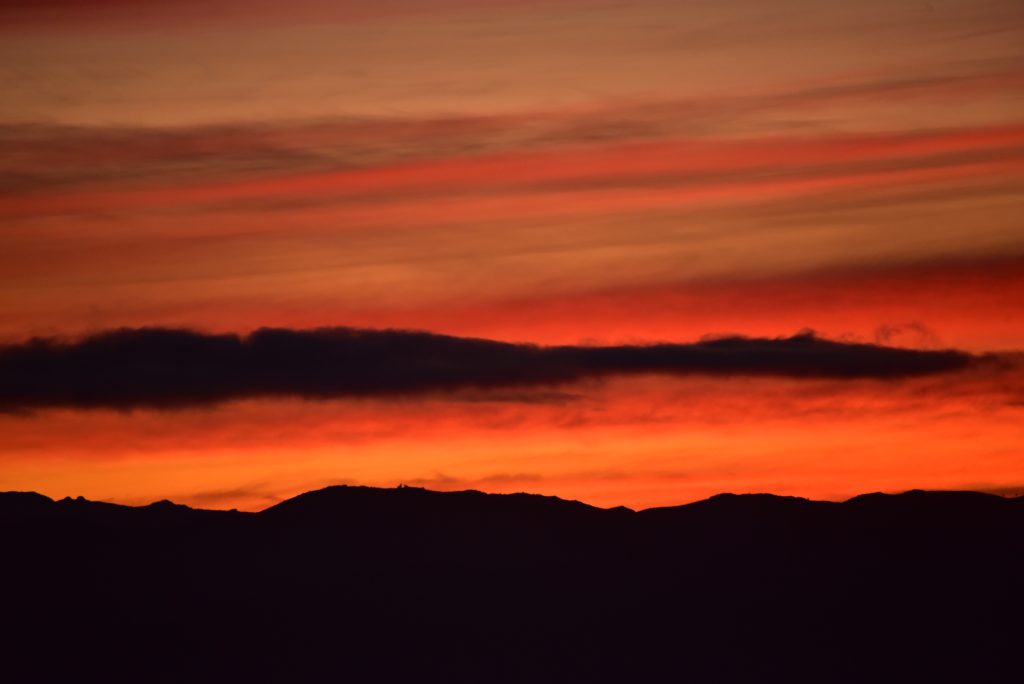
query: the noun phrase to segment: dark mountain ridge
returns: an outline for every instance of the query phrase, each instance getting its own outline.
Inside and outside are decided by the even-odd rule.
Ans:
[[[731,515],[777,514],[786,511],[823,511],[840,507],[891,514],[948,513],[968,514],[1024,505],[1024,496],[1011,497],[974,491],[912,490],[896,494],[877,492],[859,495],[842,502],[812,500],[802,497],[755,493],[744,494],[724,493],[692,503],[636,510],[623,506],[606,509],[554,496],[525,493],[495,494],[476,490],[440,491],[405,485],[393,488],[346,485],[335,485],[303,493],[275,504],[257,513],[242,513],[236,510],[202,509],[163,500],[140,506],[135,506],[68,497],[56,500],[36,492],[0,491],[0,516],[43,514],[81,514],[85,511],[134,512],[172,511],[202,515],[257,515],[291,520],[304,519],[313,524],[322,523],[325,515],[329,519],[349,514],[413,515],[433,513],[473,514],[496,512],[524,515],[534,514],[559,515],[639,514],[650,518],[712,511],[716,514]]]
[[[0,533],[5,550],[0,576],[9,593],[4,608],[5,665],[16,681],[281,681],[435,681],[444,682],[651,681],[994,681],[1019,673],[1020,616],[1024,607],[1024,499],[969,492],[870,493],[841,503],[760,494],[722,495],[691,504],[640,511],[603,509],[554,497],[338,486],[302,494],[258,513],[198,510],[165,501],[138,507],[13,492],[0,494]]]

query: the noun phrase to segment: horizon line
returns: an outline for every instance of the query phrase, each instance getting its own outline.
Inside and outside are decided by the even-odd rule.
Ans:
[[[90,499],[81,495],[55,498],[36,490],[0,490],[0,497],[7,495],[31,495],[43,497],[53,503],[66,501],[104,504],[137,509],[169,504],[198,511],[246,513],[256,515],[303,496],[335,489],[356,489],[383,492],[416,491],[442,495],[469,494],[478,494],[490,497],[525,496],[553,499],[602,511],[624,510],[636,513],[648,511],[686,507],[724,497],[769,497],[775,499],[793,499],[811,503],[834,504],[841,505],[866,496],[881,496],[894,497],[915,494],[965,494],[987,496],[1005,500],[1024,499],[1024,486],[987,489],[929,489],[916,487],[904,490],[867,491],[840,499],[816,499],[798,495],[780,494],[763,491],[739,492],[724,491],[705,497],[675,504],[637,508],[621,505],[605,507],[595,505],[576,499],[565,498],[560,496],[526,491],[504,492],[490,492],[474,488],[445,490],[433,489],[418,485],[400,484],[392,487],[339,483],[303,491],[277,500],[258,510],[193,506],[165,498],[143,503],[125,503],[109,499]]]

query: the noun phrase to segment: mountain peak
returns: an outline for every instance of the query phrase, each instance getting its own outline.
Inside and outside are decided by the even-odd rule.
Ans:
[[[503,494],[490,494],[475,490],[445,492],[405,485],[392,488],[380,488],[364,486],[336,485],[298,495],[281,502],[263,511],[260,515],[275,518],[292,517],[332,519],[340,515],[365,514],[396,516],[434,514],[535,514],[543,512],[599,512],[603,510],[580,502],[562,499],[557,497],[523,493]]]

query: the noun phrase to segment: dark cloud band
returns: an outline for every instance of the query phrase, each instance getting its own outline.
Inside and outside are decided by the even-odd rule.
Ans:
[[[797,378],[863,378],[894,379],[961,370],[978,358],[956,350],[928,351],[829,341],[807,334],[777,339],[729,337],[684,344],[597,346],[537,346],[405,331],[328,328],[310,330],[262,329],[245,336],[205,334],[188,330],[145,328],[104,332],[76,340],[37,339],[0,348],[0,407],[12,411],[49,407],[108,408],[181,407],[256,397],[384,397],[470,390],[500,390],[549,387],[608,376],[645,373],[774,376]]]

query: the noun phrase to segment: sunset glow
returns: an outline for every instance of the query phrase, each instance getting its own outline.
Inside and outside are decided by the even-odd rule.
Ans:
[[[555,345],[553,372],[535,381],[466,379],[431,356],[423,365],[427,387],[240,390],[215,400],[101,402],[63,376],[39,374],[39,399],[0,371],[0,488],[137,504],[165,498],[199,507],[257,510],[297,493],[335,483],[543,493],[605,506],[651,507],[692,501],[722,492],[767,492],[827,499],[916,488],[1024,492],[1024,4],[1014,0],[909,2],[492,0],[128,2],[4,2],[0,15],[0,360],[49,340],[53,364],[64,363],[65,347],[109,330],[155,328],[241,336],[263,329],[385,329],[516,343],[526,356]],[[874,347],[962,352],[964,364],[905,374],[882,366],[834,371],[824,346],[822,371],[775,367],[772,354],[721,369],[690,362],[691,345],[721,339],[839,341],[838,355]],[[658,343],[682,345],[668,361],[644,365],[629,355]]]

